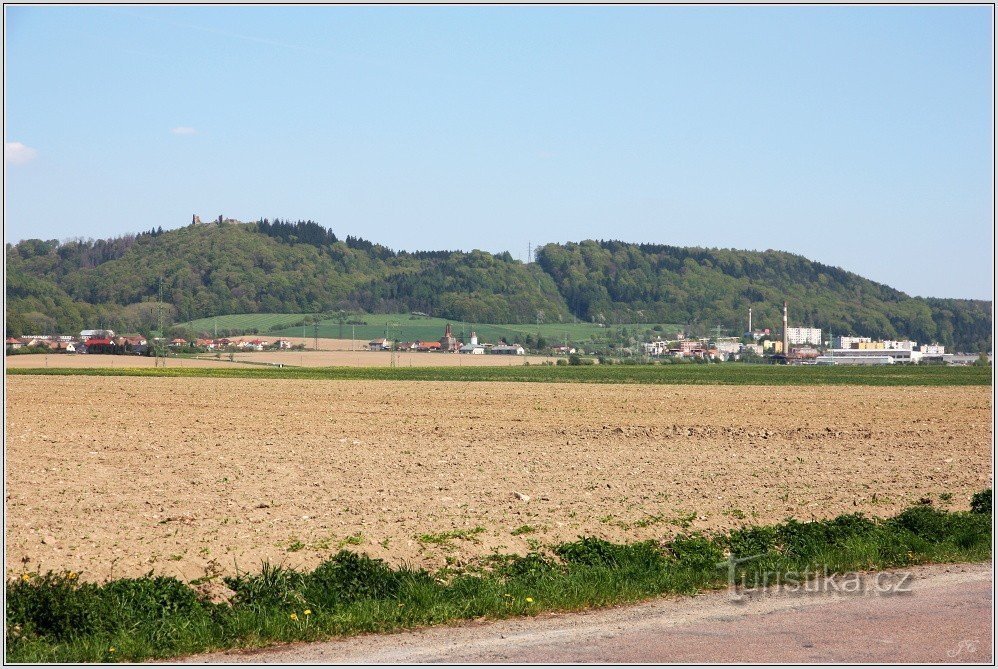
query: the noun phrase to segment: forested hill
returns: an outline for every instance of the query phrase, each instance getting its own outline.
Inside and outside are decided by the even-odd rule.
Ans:
[[[785,299],[791,303],[792,324],[820,327],[825,333],[862,335],[887,338],[908,337],[920,342],[937,341],[965,351],[991,350],[991,301],[908,297],[902,292],[847,271],[808,260],[802,256],[776,251],[758,252],[625,243],[613,241],[586,241],[564,245],[550,244],[539,249],[536,262],[554,279],[571,312],[583,319],[611,322],[667,322],[697,324],[704,326],[746,324],[749,306],[756,324],[778,326],[782,320],[782,304]]]
[[[255,223],[215,222],[166,231],[156,230],[109,240],[67,242],[28,240],[7,247],[7,335],[78,331],[87,325],[146,331],[155,326],[161,294],[169,320],[183,321],[221,314],[262,312],[307,313],[345,309],[372,312],[419,311],[460,321],[487,323],[559,322],[575,317],[609,324],[640,322],[683,323],[695,330],[720,327],[741,332],[751,305],[756,325],[779,326],[782,301],[790,301],[793,324],[814,325],[830,332],[936,341],[966,351],[991,350],[991,303],[986,301],[914,298],[846,271],[783,252],[756,252],[588,241],[541,247],[535,263],[525,264],[509,256],[478,251],[397,252],[369,241],[349,236],[343,239],[311,221],[264,221]]]

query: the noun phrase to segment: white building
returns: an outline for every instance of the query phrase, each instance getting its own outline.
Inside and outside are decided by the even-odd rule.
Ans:
[[[462,354],[469,354],[480,355],[485,353],[485,348],[483,345],[476,343],[471,343],[461,346],[457,351]]]
[[[923,344],[918,350],[924,355],[941,355],[945,354],[945,346],[937,344]]]
[[[645,355],[652,356],[660,356],[668,352],[668,347],[667,342],[661,341],[650,342],[642,343],[642,348]]]
[[[822,344],[820,328],[792,327],[787,327],[787,337],[789,345],[801,345],[805,344],[818,345]]]
[[[491,352],[494,354],[517,355],[525,355],[525,349],[519,345],[498,344],[492,347]]]
[[[742,349],[742,344],[737,341],[716,341],[713,347],[720,353],[732,355],[740,353]]]
[[[115,335],[114,331],[109,329],[92,329],[88,330],[84,330],[80,332],[80,339],[97,338],[113,338]]]
[[[820,365],[879,365],[894,364],[895,360],[890,355],[884,355],[883,351],[874,350],[864,351],[860,351],[852,349],[844,349],[847,351],[854,353],[866,352],[880,354],[878,355],[830,355],[818,356],[815,360],[815,364]]]
[[[835,364],[826,362],[822,363],[821,358],[864,359],[875,359],[887,357],[891,359],[892,363],[918,363],[923,355],[919,352],[908,349],[829,349],[825,355],[818,358],[820,364]],[[861,363],[849,362],[843,364],[859,364]]]
[[[383,338],[370,341],[368,345],[370,350],[374,351],[387,350],[391,348],[391,344],[386,338]]]
[[[907,350],[912,351],[917,349],[917,343],[909,340],[883,340],[884,349],[891,350]]]
[[[838,336],[832,338],[831,347],[835,349],[850,349],[852,344],[865,343],[869,343],[873,340],[869,337]]]

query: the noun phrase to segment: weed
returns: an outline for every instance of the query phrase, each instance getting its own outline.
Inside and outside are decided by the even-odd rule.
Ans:
[[[974,498],[974,512],[952,512],[917,505],[888,520],[877,520],[854,514],[827,521],[789,522],[767,527],[744,527],[724,535],[684,534],[662,545],[654,541],[622,545],[591,537],[557,545],[550,556],[533,549],[527,556],[493,555],[477,567],[454,560],[435,577],[422,570],[388,566],[381,560],[343,550],[310,572],[263,564],[258,574],[238,574],[222,580],[234,593],[228,602],[214,604],[190,585],[172,578],[148,576],[99,584],[81,582],[75,573],[24,573],[7,582],[6,631],[6,662],[133,662],[220,649],[396,629],[486,616],[494,618],[628,602],[666,593],[689,593],[725,585],[724,552],[737,557],[762,556],[737,567],[746,577],[762,566],[779,574],[800,573],[819,563],[839,572],[901,566],[920,562],[989,560],[991,553],[990,495]],[[430,543],[474,538],[483,528],[426,535]],[[205,578],[217,577],[217,566]]]

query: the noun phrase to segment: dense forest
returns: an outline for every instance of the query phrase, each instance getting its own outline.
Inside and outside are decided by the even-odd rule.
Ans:
[[[14,335],[77,331],[85,327],[110,327],[124,331],[153,329],[163,313],[167,323],[230,313],[314,313],[343,309],[378,313],[416,311],[462,321],[488,323],[561,322],[575,318],[604,323],[680,323],[697,332],[719,327],[735,334],[745,329],[748,307],[752,307],[756,324],[778,325],[783,300],[791,302],[792,323],[820,327],[826,332],[935,341],[966,351],[991,350],[991,303],[987,301],[912,297],[849,272],[779,251],[756,252],[593,241],[540,247],[534,263],[525,264],[504,253],[448,251],[404,252],[349,235],[343,239],[313,221],[262,220],[254,223],[214,222],[165,231],[161,228],[108,240],[25,240],[7,247],[7,334]]]

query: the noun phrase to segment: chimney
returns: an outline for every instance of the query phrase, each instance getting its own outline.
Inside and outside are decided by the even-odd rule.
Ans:
[[[784,304],[783,315],[783,353],[785,356],[789,354],[788,341],[788,318],[787,303],[785,300]]]
[[[475,331],[472,331],[471,335],[470,344],[473,346],[477,346],[478,342],[478,340],[477,335]]]

